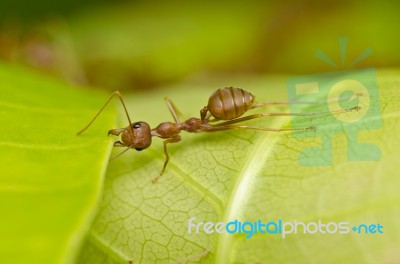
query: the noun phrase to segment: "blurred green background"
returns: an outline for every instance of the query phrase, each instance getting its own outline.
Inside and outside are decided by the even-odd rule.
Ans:
[[[260,83],[280,86],[266,89],[266,93],[259,96],[264,100],[272,93],[272,98],[285,100],[282,74],[311,74],[339,70],[316,57],[317,50],[321,50],[338,65],[340,69],[375,67],[379,68],[400,66],[400,36],[398,32],[400,4],[393,1],[255,1],[147,1],[65,0],[55,1],[1,0],[0,5],[0,61],[11,64],[23,65],[75,85],[90,87],[94,89],[121,90],[135,92],[130,104],[136,115],[148,119],[162,121],[169,115],[159,95],[163,94],[177,98],[182,95],[179,105],[192,105],[182,90],[148,93],[149,90],[164,89],[168,87],[189,87],[212,90],[220,87],[209,87],[210,84],[237,85],[242,75],[259,87],[242,87],[251,91],[265,89]],[[349,179],[356,186],[355,193],[350,193],[360,199],[370,196],[369,190],[359,186],[357,181]],[[348,41],[345,60],[342,66],[338,39],[345,36]],[[373,55],[350,67],[350,63],[369,47]],[[160,152],[156,152],[158,160],[150,156],[140,156],[155,163],[162,161],[161,141],[157,142]],[[25,89],[37,89],[37,101],[42,100],[43,90],[31,85]],[[58,95],[60,99],[70,103],[62,92],[55,93],[48,98]],[[387,164],[394,164],[397,155],[388,155]],[[2,88],[0,95],[7,94],[3,99],[11,98],[13,94]],[[398,238],[394,232],[381,247]],[[394,175],[384,173],[387,184],[391,183]],[[395,153],[396,145],[384,143],[390,147],[387,153]],[[129,160],[130,166],[142,165],[137,155],[134,163]],[[155,94],[156,105],[144,100]],[[134,180],[143,181],[147,184],[151,181],[137,176]],[[392,112],[398,111],[397,104],[392,104]],[[4,87],[12,88],[3,77]],[[346,248],[346,244],[337,243],[338,248]],[[72,133],[74,140],[84,140]],[[147,92],[136,97],[138,90]],[[16,97],[21,86],[15,86]],[[78,129],[73,125],[67,128],[74,131]],[[147,111],[153,111],[153,115],[143,115]],[[392,81],[388,79],[384,86],[389,86]],[[51,126],[60,123],[46,121]],[[337,197],[333,191],[327,197]],[[71,115],[66,115],[62,121],[68,120]],[[357,170],[348,169],[349,175]],[[203,93],[191,93],[192,97]],[[142,98],[136,106],[136,98]],[[394,96],[394,91],[386,97]],[[112,177],[107,184],[112,185]],[[354,260],[359,257],[353,253]],[[186,82],[191,85],[179,85]],[[21,80],[27,77],[20,75]],[[35,93],[29,90],[29,95]],[[182,108],[186,114],[187,108]]]
[[[110,89],[131,90],[152,89],[185,80],[201,83],[214,76],[225,76],[229,86],[229,76],[233,75],[286,73],[297,74],[324,72],[335,70],[332,66],[316,58],[315,54],[318,48],[339,65],[340,59],[338,37],[345,36],[349,39],[344,69],[367,48],[372,48],[373,55],[358,63],[354,67],[397,67],[400,62],[398,25],[400,24],[399,5],[394,1],[253,1],[159,1],[115,1],[95,0],[83,1],[73,0],[49,1],[7,0],[0,3],[0,59],[33,67],[76,84]]]

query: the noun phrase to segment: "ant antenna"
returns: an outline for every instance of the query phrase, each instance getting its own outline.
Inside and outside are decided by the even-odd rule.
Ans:
[[[106,102],[103,106],[99,111],[89,123],[89,124],[84,127],[84,128],[77,132],[77,135],[79,135],[89,128],[99,115],[104,109],[115,95],[119,98],[123,106],[129,123],[128,128],[129,126],[132,131],[131,123],[132,125],[132,123],[125,104],[123,100],[122,96],[119,91],[114,91],[113,93]]]
[[[131,147],[127,147],[127,148],[120,152],[120,153],[109,159],[109,161],[111,161],[115,159],[123,154],[128,151]]]

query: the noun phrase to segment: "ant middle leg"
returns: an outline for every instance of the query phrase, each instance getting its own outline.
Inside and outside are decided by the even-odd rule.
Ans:
[[[165,158],[165,161],[162,169],[160,175],[153,179],[152,182],[155,183],[158,181],[158,180],[163,174],[165,170],[170,158],[168,153],[167,146],[168,143],[176,143],[180,141],[181,141],[181,137],[178,135],[175,136],[175,137],[167,139],[163,142]]]
[[[180,111],[179,111],[175,105],[168,97],[164,97],[165,103],[166,103],[169,110],[174,119],[176,124],[181,124],[179,117],[180,116],[182,115]]]

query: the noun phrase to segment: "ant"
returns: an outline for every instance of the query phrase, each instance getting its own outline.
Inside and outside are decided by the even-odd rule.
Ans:
[[[208,103],[200,112],[200,118],[190,118],[183,122],[181,122],[177,113],[179,112],[171,100],[166,97],[164,99],[169,110],[175,122],[163,122],[156,127],[151,129],[148,123],[141,121],[132,123],[122,96],[119,91],[114,91],[113,93],[87,126],[86,126],[76,134],[79,135],[88,129],[108,104],[114,96],[118,97],[122,104],[129,123],[128,127],[108,130],[108,135],[120,136],[121,140],[114,143],[114,147],[125,147],[127,148],[109,160],[112,160],[118,157],[130,149],[135,149],[139,151],[147,148],[151,145],[153,136],[165,139],[163,143],[165,158],[164,164],[160,174],[153,181],[154,184],[163,174],[170,159],[167,149],[167,144],[181,142],[181,136],[179,135],[182,130],[190,133],[213,132],[236,129],[245,129],[277,132],[298,130],[296,131],[316,130],[313,126],[302,128],[268,128],[240,125],[238,123],[249,120],[269,116],[314,116],[328,114],[332,112],[314,113],[266,113],[254,114],[242,117],[243,114],[252,109],[268,105],[279,104],[290,104],[290,102],[273,102],[255,103],[255,96],[244,89],[232,87],[225,87],[215,91],[209,98]],[[337,110],[335,113],[357,110],[361,109],[357,106],[349,109]],[[295,102],[300,103],[311,104],[317,102]]]

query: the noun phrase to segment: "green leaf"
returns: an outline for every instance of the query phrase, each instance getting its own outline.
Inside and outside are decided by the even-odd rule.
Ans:
[[[381,129],[361,131],[358,136],[359,141],[376,144],[381,152],[381,161],[347,161],[347,141],[343,134],[333,137],[333,166],[299,166],[299,152],[307,147],[320,145],[320,139],[311,137],[303,139],[294,138],[290,133],[274,133],[242,130],[195,134],[182,133],[183,139],[180,143],[169,145],[171,161],[157,185],[150,182],[160,173],[164,159],[161,140],[156,138],[148,150],[140,152],[130,151],[111,163],[107,173],[104,195],[100,210],[81,255],[80,263],[183,263],[187,262],[212,263],[385,263],[400,261],[398,253],[400,230],[397,226],[400,215],[400,181],[395,167],[400,156],[398,140],[400,101],[398,91],[400,84],[399,71],[378,71],[379,94],[383,125]],[[244,234],[215,234],[208,235],[203,232],[188,234],[188,220],[195,216],[197,221],[227,222],[237,219],[243,221],[299,221],[348,222],[354,224],[380,224],[384,226],[384,234],[291,234],[284,239],[279,235],[257,234],[247,240]],[[132,119],[148,121],[152,127],[163,121],[173,121],[162,101],[163,95],[168,95],[187,117],[198,115],[216,85],[207,90],[196,90],[192,92],[185,86],[171,90],[166,94],[138,94],[127,99]],[[235,81],[238,86],[245,87],[257,96],[257,102],[287,99],[284,77],[268,77]],[[280,127],[289,125],[289,117],[255,119],[251,124],[263,127]],[[275,106],[261,111],[286,111],[284,107]],[[317,123],[317,130],[329,129],[329,124]],[[374,122],[370,118],[362,122]]]
[[[3,130],[0,136],[0,212],[0,254],[2,263],[72,263],[94,216],[95,210],[103,184],[103,177],[107,163],[112,141],[105,136],[107,129],[113,125],[115,116],[111,107],[87,133],[81,136],[76,136],[76,132],[89,122],[104,101],[104,94],[81,90],[63,83],[23,69],[0,64],[0,122]]]

